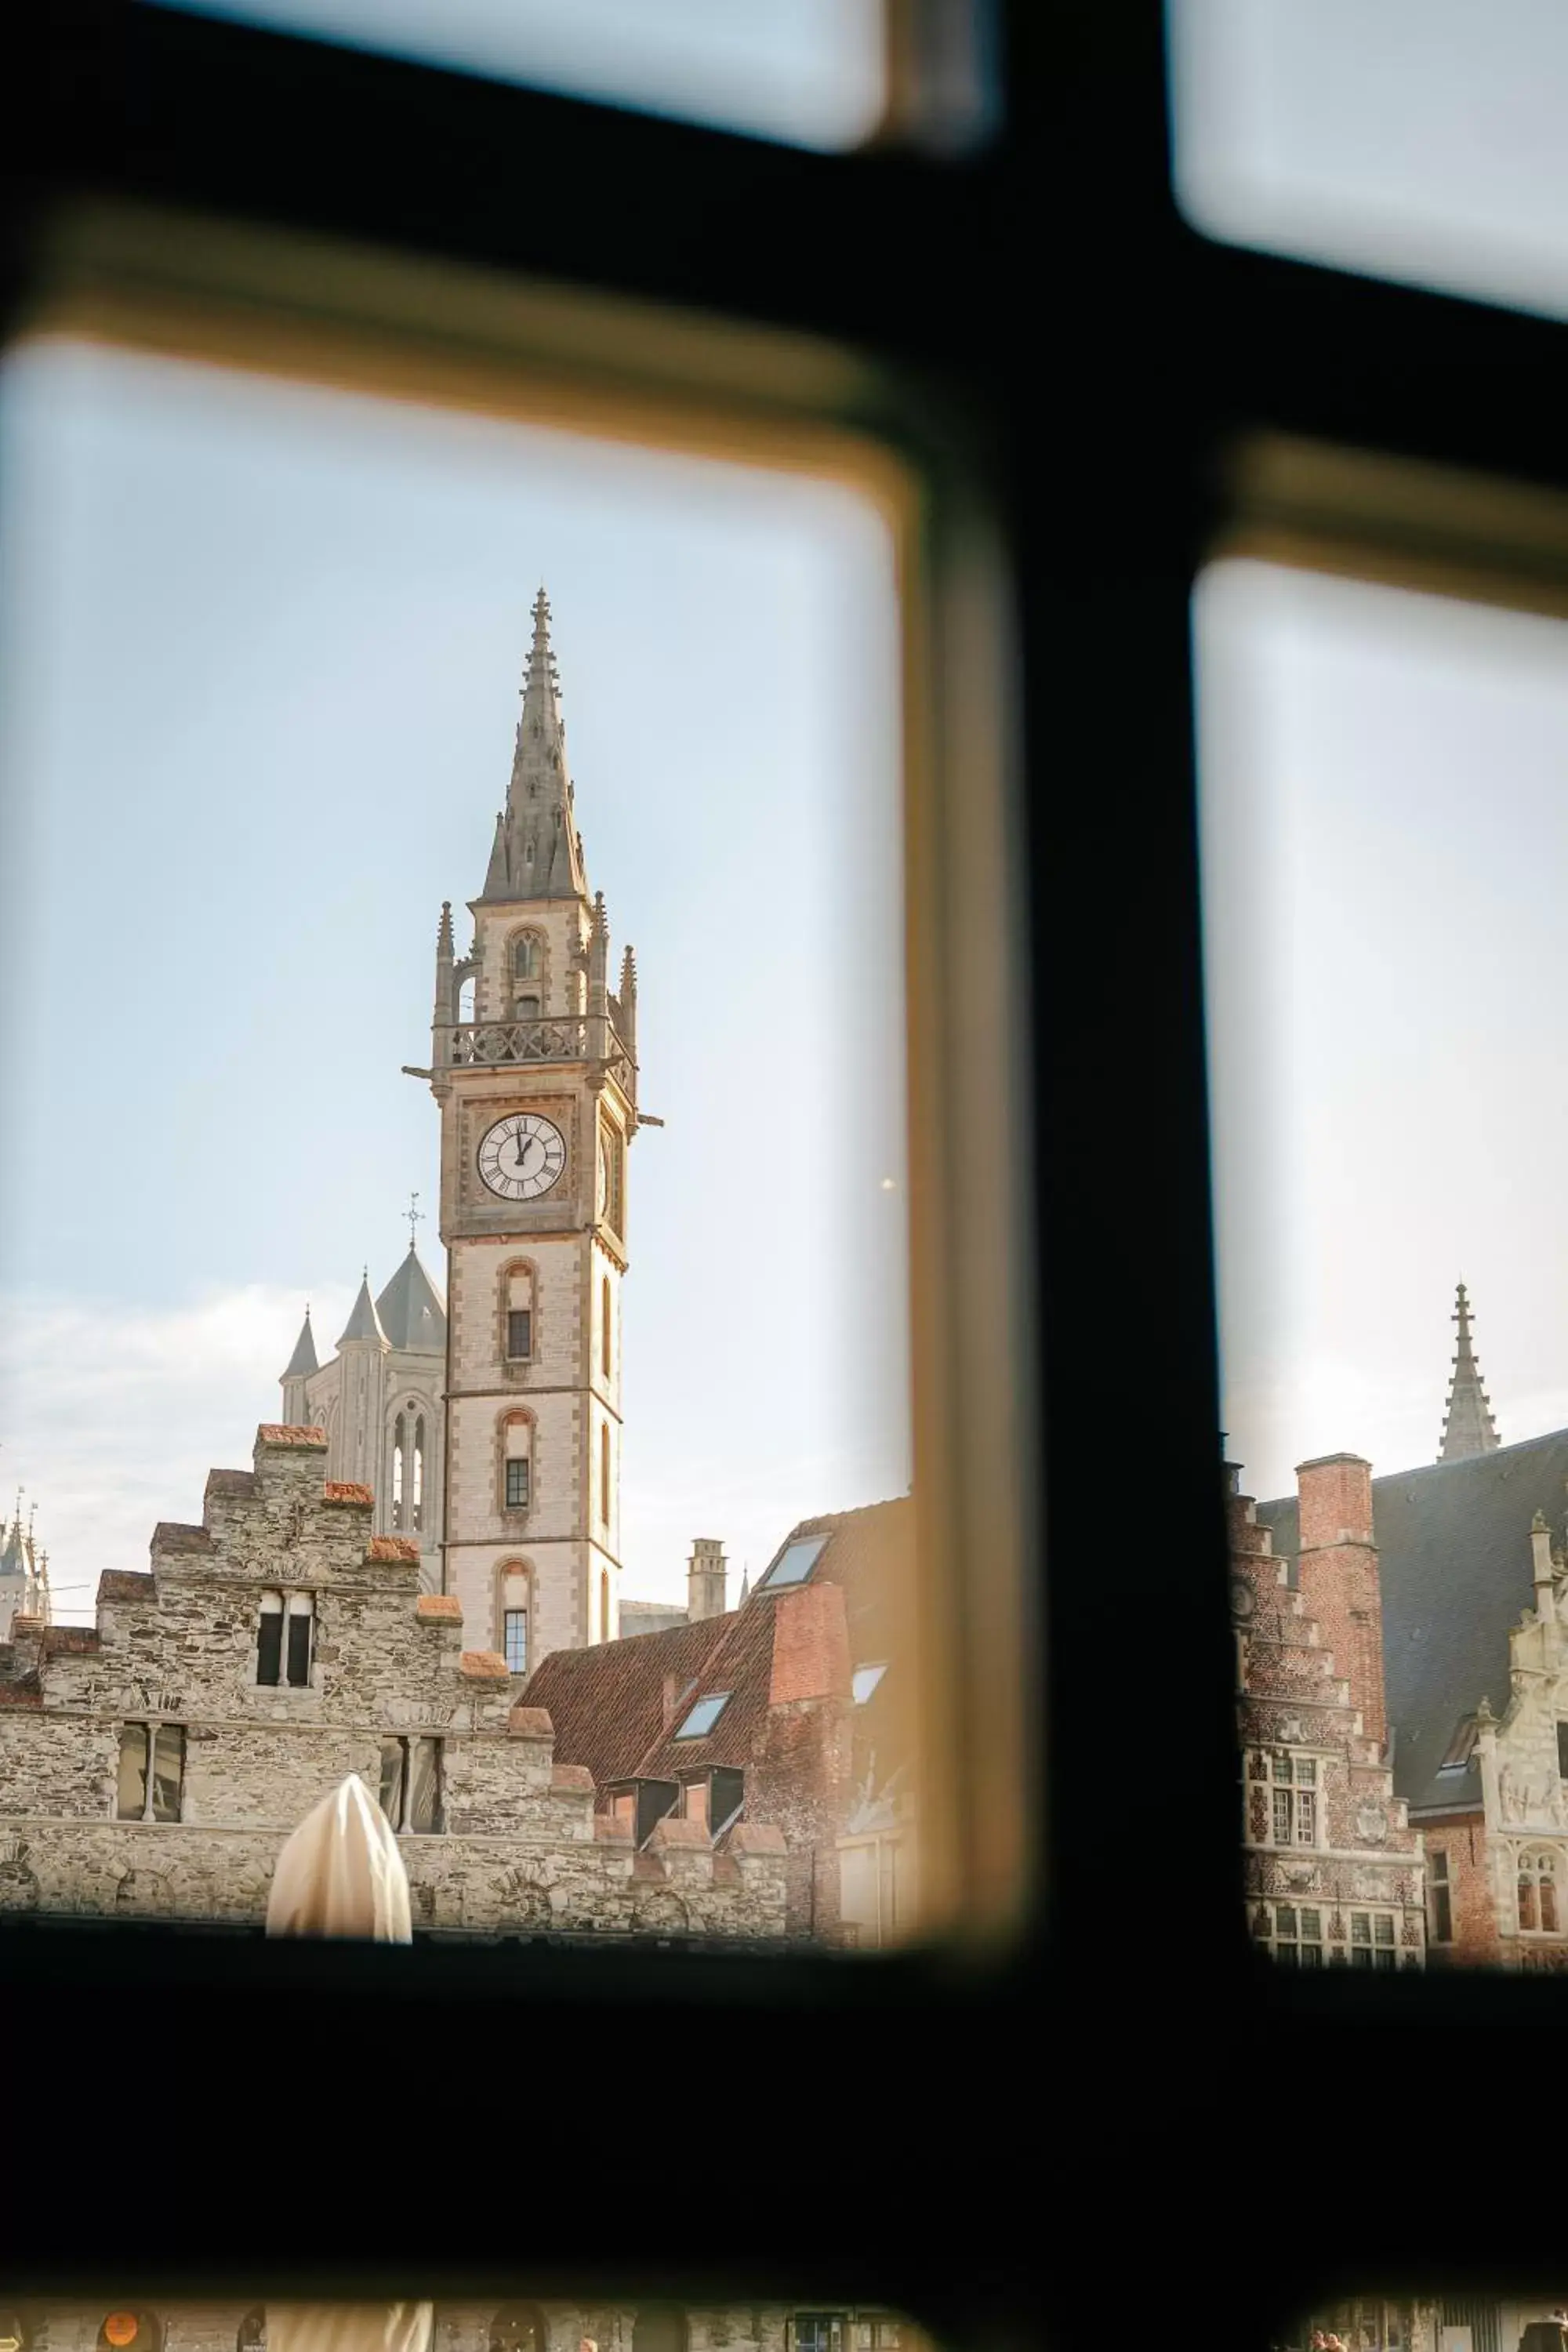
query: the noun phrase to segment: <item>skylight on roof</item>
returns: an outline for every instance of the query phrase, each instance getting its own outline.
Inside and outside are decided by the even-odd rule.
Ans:
[[[852,1677],[853,1698],[856,1704],[864,1704],[873,1696],[887,1670],[886,1662],[864,1664],[855,1669]]]
[[[758,1590],[773,1589],[804,1582],[809,1576],[827,1541],[826,1535],[797,1539],[790,1543],[760,1581]]]
[[[674,1734],[678,1739],[696,1738],[703,1736],[712,1729],[731,1696],[729,1692],[705,1695],[693,1707]]]

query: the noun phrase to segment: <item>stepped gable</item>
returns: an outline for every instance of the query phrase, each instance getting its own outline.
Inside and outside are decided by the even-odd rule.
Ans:
[[[1381,1572],[1385,1676],[1395,1791],[1413,1808],[1453,1811],[1482,1805],[1479,1767],[1473,1759],[1461,1770],[1438,1771],[1458,1727],[1486,1695],[1500,1707],[1510,1687],[1510,1633],[1532,1601],[1530,1527],[1538,1510],[1553,1528],[1562,1528],[1568,1488],[1568,1429],[1458,1460],[1437,1462],[1372,1480],[1373,1526]],[[1258,1504],[1256,1516],[1294,1578],[1299,1538],[1298,1506],[1294,1496]]]

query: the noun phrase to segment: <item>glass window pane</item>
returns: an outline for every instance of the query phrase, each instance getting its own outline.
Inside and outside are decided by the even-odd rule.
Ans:
[[[528,1616],[525,1609],[509,1609],[504,1613],[504,1654],[509,1670],[515,1675],[526,1673],[528,1665]]]
[[[409,1800],[408,1826],[412,1832],[430,1833],[443,1829],[441,1780],[441,1742],[433,1738],[416,1738],[411,1744],[411,1776]]]
[[[763,1586],[769,1589],[803,1582],[809,1577],[827,1541],[824,1535],[791,1542],[762,1579]]]
[[[1568,311],[1568,14],[1549,0],[1384,0],[1371,7],[1346,0],[1170,0],[1177,194],[1198,228],[1224,239],[1379,276],[1560,315]]]
[[[887,100],[882,0],[161,0],[163,4],[412,58],[823,150],[854,145],[875,130]]]
[[[184,1730],[180,1727],[161,1723],[155,1731],[152,1815],[158,1822],[177,1822],[181,1819],[184,1745]]]
[[[407,1742],[401,1738],[395,1738],[382,1741],[379,1799],[382,1811],[395,1831],[403,1826],[405,1780],[407,1759]]]
[[[148,1729],[144,1725],[123,1726],[120,1737],[117,1790],[117,1817],[123,1820],[140,1820],[145,1811],[148,1750]]]
[[[679,1738],[692,1738],[705,1735],[713,1729],[729,1700],[730,1694],[726,1692],[706,1696],[692,1707],[679,1726],[675,1736]]]

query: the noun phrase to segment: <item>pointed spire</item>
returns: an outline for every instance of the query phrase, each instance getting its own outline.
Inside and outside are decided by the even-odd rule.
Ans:
[[[307,1377],[318,1371],[319,1362],[313,1337],[310,1307],[307,1303],[302,1326],[292,1354],[281,1378],[287,1380],[298,1377]]]
[[[749,1578],[749,1562],[743,1565],[742,1579],[736,1610],[743,1608],[748,1601],[750,1591]]]
[[[352,1342],[369,1342],[386,1349],[390,1344],[379,1319],[376,1307],[368,1286],[368,1269],[366,1267],[349,1322],[337,1343],[339,1349]]]
[[[1500,1441],[1474,1355],[1470,1326],[1470,1309],[1466,1286],[1461,1280],[1457,1286],[1457,1306],[1452,1318],[1458,1326],[1458,1340],[1438,1460],[1468,1459],[1499,1448]]]
[[[450,961],[454,959],[455,952],[451,902],[443,901],[438,926],[437,943],[437,959]]]
[[[542,585],[533,605],[533,635],[525,677],[506,807],[500,816],[482,898],[491,900],[526,900],[587,896],[581,845],[575,824],[560,704],[559,677],[549,635],[550,606]]]

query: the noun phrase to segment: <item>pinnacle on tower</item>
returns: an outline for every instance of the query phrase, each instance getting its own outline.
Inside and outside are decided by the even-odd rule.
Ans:
[[[346,1344],[368,1341],[384,1350],[390,1346],[368,1286],[368,1271],[366,1267],[349,1322],[336,1344],[340,1349]]]
[[[533,604],[533,634],[524,682],[506,807],[500,814],[482,898],[488,900],[518,901],[587,896],[581,845],[575,824],[560,705],[559,677],[549,637],[550,606],[542,585]]]
[[[1457,1287],[1457,1305],[1453,1317],[1458,1334],[1438,1460],[1468,1459],[1498,1448],[1501,1443],[1474,1355],[1470,1327],[1470,1308],[1466,1286],[1461,1279]]]
[[[314,1374],[320,1368],[313,1338],[310,1308],[307,1304],[303,1323],[291,1357],[281,1378],[285,1380]]]

